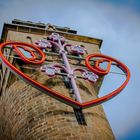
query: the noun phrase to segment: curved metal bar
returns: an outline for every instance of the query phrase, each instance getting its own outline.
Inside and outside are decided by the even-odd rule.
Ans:
[[[80,71],[82,73],[83,72],[87,72],[87,70],[80,68],[74,68],[73,70],[72,68],[72,73],[74,73],[76,71]]]
[[[71,47],[73,45],[69,44],[65,44],[63,45],[64,49],[67,49],[67,47]]]
[[[127,66],[121,62],[116,59],[106,55],[100,54],[90,54],[92,55],[88,55],[85,62],[86,65],[89,69],[90,70],[94,72],[96,72],[96,74],[101,75],[102,73],[102,71],[97,70],[90,65],[89,60],[94,57],[100,57],[104,59],[104,58],[117,63],[126,74],[126,79],[122,85],[120,87],[104,96],[88,102],[82,104],[82,108],[86,108],[92,106],[97,105],[109,100],[117,95],[125,88],[128,83],[130,79],[130,72]]]
[[[114,97],[120,93],[125,87],[128,83],[130,79],[130,72],[126,65],[114,58],[101,54],[94,54],[88,55],[85,62],[87,67],[93,72],[95,72],[100,75],[102,74],[102,71],[91,66],[89,61],[91,60],[89,59],[96,57],[100,57],[104,59],[108,59],[108,60],[116,63],[126,74],[126,79],[122,85],[120,87],[104,96],[99,98],[88,101],[83,103],[78,100],[76,101],[58,92],[51,89],[32,79],[32,78],[25,74],[9,62],[4,56],[3,52],[3,48],[8,45],[19,45],[24,46],[24,45],[35,50],[42,56],[41,60],[35,61],[34,63],[23,55],[24,54],[20,54],[20,57],[24,57],[22,58],[25,62],[35,64],[40,64],[44,62],[45,60],[45,56],[43,52],[35,46],[25,43],[9,42],[5,42],[7,43],[2,43],[0,46],[0,57],[3,63],[14,73],[25,81],[48,95],[69,105],[75,108],[82,109],[88,108],[102,103]],[[74,77],[71,77],[71,83],[73,84],[72,86],[76,89],[77,89]],[[63,53],[62,53],[62,57],[65,58],[67,54]],[[67,58],[66,60],[68,61]],[[67,71],[70,72],[72,71]],[[77,96],[78,98],[78,95]]]
[[[17,53],[17,54],[21,55],[22,54],[22,50],[21,52],[20,49],[17,48],[21,48],[25,51],[31,54],[32,58],[28,58],[29,60],[34,61],[37,59],[37,58],[34,52],[31,50],[22,46],[13,45],[13,47]]]
[[[3,63],[14,73],[19,77],[33,86],[44,93],[58,100],[59,100],[64,103],[78,109],[81,108],[81,103],[70,98],[58,92],[51,89],[32,79],[32,78],[25,74],[13,65],[4,57],[3,53],[2,49],[3,51],[3,47],[4,49],[6,45],[10,45],[18,42],[6,42],[1,44],[0,45],[0,57]],[[21,44],[23,45],[24,43],[23,44],[22,43],[18,43],[19,44]],[[28,43],[27,45],[29,45]]]
[[[53,41],[49,41],[51,44],[60,49],[61,49],[61,48],[58,43],[57,43]]]
[[[62,69],[67,73],[68,73],[67,69],[63,66],[56,64],[51,65],[49,66],[56,67]]]
[[[105,58],[97,60],[95,62],[95,68],[96,70],[100,71],[101,76],[102,75],[105,75],[109,73],[111,67],[112,61],[107,59],[103,59]],[[105,70],[106,69],[101,68],[99,64],[104,62],[108,62],[107,69]],[[98,72],[98,74],[99,74],[99,73]]]
[[[27,43],[15,42],[8,42],[1,44],[4,46],[8,45],[12,45],[12,47],[15,51],[22,59],[24,61],[27,63],[36,64],[41,64],[45,61],[46,57],[45,55],[40,49],[33,45]],[[26,51],[31,54],[32,58],[29,58],[25,56],[19,48],[21,48],[25,50]],[[41,60],[37,59],[37,56],[35,55],[35,51],[41,56]]]

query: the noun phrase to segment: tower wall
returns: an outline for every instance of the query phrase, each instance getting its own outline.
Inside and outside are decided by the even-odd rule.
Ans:
[[[92,139],[101,140],[113,140],[115,139],[103,109],[101,105],[96,106],[89,109],[82,110],[85,117],[86,124],[79,124],[76,118],[73,108],[52,98],[45,94],[34,88],[30,85],[19,79],[3,66],[2,70],[3,72],[3,77],[5,77],[5,82],[1,82],[1,88],[0,107],[0,139],[3,140],[57,140],[94,140]],[[93,40],[88,38],[64,33],[62,33],[66,38],[69,43],[78,45],[82,44],[86,46],[89,53],[100,52],[99,47],[98,40],[94,39]],[[15,31],[9,30],[6,35],[5,40],[10,41],[20,41],[30,43],[30,40],[27,39],[27,35],[28,36],[32,37],[33,41],[37,40],[43,37],[45,37],[51,32],[45,32],[45,35],[34,33],[29,33],[22,31]],[[76,83],[78,84],[82,99],[87,100],[95,98],[98,96],[98,92],[101,82],[93,86],[87,82],[80,80]],[[53,80],[49,80],[51,87],[53,84],[53,89],[65,94],[68,96],[68,89],[64,86],[64,82],[58,77]],[[36,79],[42,83],[46,83],[46,77],[42,74],[36,73],[32,73],[32,71],[25,70],[24,72],[32,76]],[[21,65],[26,67],[26,64]]]
[[[1,133],[0,134],[5,136],[14,140],[24,140],[22,139],[29,140],[27,139],[37,140],[39,139],[44,140],[48,139],[49,140],[69,140],[73,139],[80,140],[91,140],[95,139],[104,140],[110,140],[114,139],[112,132],[105,115],[103,109],[101,105],[94,107],[90,109],[84,110],[84,113],[87,125],[79,125],[77,121],[72,108],[40,92],[29,85],[24,83],[23,81],[19,80],[12,85],[3,96],[2,103],[3,108],[4,116],[1,121],[2,125]]]

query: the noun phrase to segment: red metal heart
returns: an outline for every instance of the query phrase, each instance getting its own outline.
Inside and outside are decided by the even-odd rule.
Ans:
[[[95,68],[93,69],[96,69],[98,71],[98,75],[105,75],[109,73],[111,67],[112,61],[107,59],[98,59],[100,60],[96,60],[95,64]],[[103,69],[99,66],[101,65],[99,64],[104,62],[108,62],[107,68],[105,69]]]
[[[113,61],[117,63],[121,68],[122,69],[123,69],[126,74],[127,75],[126,80],[120,87],[107,95],[103,96],[103,97],[92,100],[87,102],[81,103],[63,95],[62,94],[51,89],[30,78],[30,77],[26,75],[14,66],[4,57],[2,49],[8,45],[10,45],[15,49],[18,54],[25,62],[35,64],[40,64],[44,62],[46,57],[42,51],[35,46],[30,44],[18,42],[5,42],[7,43],[2,43],[0,46],[0,56],[3,63],[14,73],[25,81],[27,82],[38,89],[50,96],[62,102],[75,108],[80,108],[82,109],[97,105],[110,99],[118,94],[127,84],[130,78],[130,73],[128,68],[122,63],[115,59],[111,57],[99,54],[89,55],[86,59],[86,64],[90,70],[91,69],[94,73],[94,71],[88,62],[90,58],[95,57],[102,57],[111,61]],[[19,52],[18,46],[25,48],[22,46],[26,46],[27,51],[30,52],[32,55],[32,59],[29,59],[24,56],[20,50]],[[35,61],[34,62],[35,54],[31,53],[32,52],[27,48],[30,48],[36,50],[42,58],[39,60]],[[96,73],[98,73],[98,70],[96,70]]]

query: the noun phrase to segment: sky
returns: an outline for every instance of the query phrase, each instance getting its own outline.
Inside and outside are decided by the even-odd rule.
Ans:
[[[106,114],[111,126],[117,140],[136,140],[140,139],[140,87],[139,83],[140,73],[139,75],[140,68],[139,64],[140,60],[140,1],[138,0],[74,0],[0,0],[0,32],[1,34],[3,23],[6,22],[10,22],[14,19],[19,19],[29,21],[56,24],[54,25],[66,26],[78,31],[78,34],[103,39],[103,43],[101,49],[102,53],[116,58],[126,64],[129,68],[131,72],[131,79],[129,83],[125,89],[116,97],[109,101],[103,104]],[[106,93],[110,90],[117,87],[121,79],[120,75],[114,76],[112,74],[104,79],[103,85],[100,91],[102,95]],[[115,82],[112,82],[112,78],[115,78]]]

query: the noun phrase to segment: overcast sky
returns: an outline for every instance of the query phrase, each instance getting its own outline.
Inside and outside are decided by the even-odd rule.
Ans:
[[[4,0],[0,0],[0,32],[1,34],[3,23],[6,22],[10,22],[14,19],[19,19],[27,21],[41,22],[46,23],[50,23],[62,26],[67,26],[78,31],[78,34],[80,34],[103,39],[103,44],[101,49],[102,53],[109,55],[118,59],[126,64],[130,68],[131,72],[131,79],[127,87],[123,90],[121,94],[109,101],[103,104],[107,116],[117,140],[136,140],[140,139],[140,85],[139,81],[140,77],[139,71],[140,73],[140,27],[140,1],[138,0],[87,0]],[[120,77],[112,82],[112,74],[111,76],[106,77],[101,90],[101,94],[106,93],[118,84]],[[119,77],[121,75],[116,75]]]

